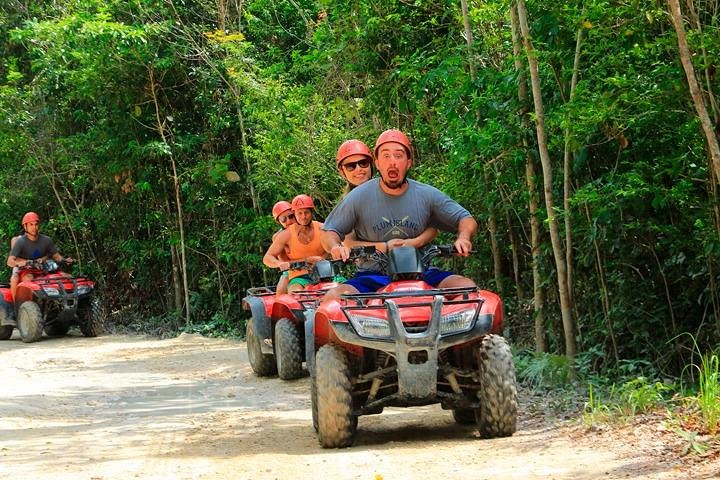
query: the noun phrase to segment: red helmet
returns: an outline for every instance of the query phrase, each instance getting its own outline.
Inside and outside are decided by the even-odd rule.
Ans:
[[[28,223],[35,222],[40,222],[40,218],[38,214],[34,212],[27,212],[22,218],[21,224],[24,226]]]
[[[309,195],[301,194],[292,199],[292,210],[295,211],[301,209],[313,209],[315,208],[313,199]]]
[[[352,155],[365,155],[369,160],[373,160],[369,147],[364,142],[354,139],[345,141],[341,144],[337,152],[336,159],[336,166],[339,167],[341,162],[346,158]]]
[[[403,145],[406,149],[408,156],[412,159],[412,152],[410,140],[408,138],[404,133],[399,130],[395,129],[390,129],[381,133],[379,137],[377,138],[374,149],[374,154],[377,159],[380,146],[386,143],[393,142]]]
[[[274,205],[272,209],[272,214],[274,219],[277,220],[280,215],[284,212],[288,210],[292,210],[292,206],[288,201],[281,200]]]

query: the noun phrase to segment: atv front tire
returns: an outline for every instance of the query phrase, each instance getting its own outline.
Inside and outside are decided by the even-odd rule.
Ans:
[[[102,307],[100,302],[97,298],[92,298],[81,302],[78,308],[78,312],[79,324],[81,332],[85,337],[96,337],[103,331],[103,316]]]
[[[504,437],[512,435],[516,430],[517,414],[518,406],[515,370],[509,345],[503,337],[491,334],[485,337],[475,353],[478,359],[480,378],[480,388],[477,393],[481,404],[478,425],[482,437],[487,438]]]
[[[300,335],[297,328],[290,320],[283,318],[278,321],[275,326],[274,344],[278,375],[283,380],[290,380],[300,378],[303,373],[302,367],[303,357]]]
[[[11,338],[14,327],[11,325],[2,325],[4,326],[0,326],[0,340],[7,340]]]
[[[318,432],[318,440],[323,448],[340,448],[350,446],[353,442],[357,429],[357,417],[352,412],[352,381],[350,368],[346,354],[335,345],[324,345],[318,352],[316,358],[316,381]]]
[[[25,301],[19,307],[17,320],[18,328],[21,338],[24,343],[31,343],[39,340],[42,336],[43,331],[42,322],[42,314],[38,304],[32,301]]]
[[[255,334],[252,319],[249,319],[246,327],[246,337],[248,356],[251,366],[255,374],[260,377],[272,375],[276,373],[276,368],[274,356],[270,354],[263,354],[261,348],[260,340]]]

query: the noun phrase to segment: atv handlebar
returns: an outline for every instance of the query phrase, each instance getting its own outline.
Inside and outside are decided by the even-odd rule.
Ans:
[[[358,259],[367,258],[375,254],[377,249],[373,246],[356,246],[351,249],[349,257],[346,261],[340,260],[329,260],[333,265],[337,266],[354,261]],[[297,261],[292,261],[288,264],[290,265],[288,270],[310,270],[314,265],[304,260],[299,260]]]
[[[41,270],[45,273],[52,273],[58,270],[61,266],[70,265],[74,263],[73,259],[69,257],[66,257],[58,261],[50,258],[43,260],[26,260],[26,264],[17,268],[23,270],[30,269]]]

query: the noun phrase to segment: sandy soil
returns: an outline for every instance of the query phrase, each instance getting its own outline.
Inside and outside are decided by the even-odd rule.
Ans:
[[[16,333],[10,341],[0,342],[0,412],[0,478],[91,479],[288,479],[319,478],[376,480],[387,479],[681,479],[720,478],[720,466],[712,461],[688,462],[676,455],[674,447],[663,443],[662,435],[624,430],[587,431],[580,426],[550,421],[542,415],[542,401],[523,399],[519,430],[512,438],[481,440],[473,428],[455,426],[451,414],[436,406],[408,409],[388,409],[381,415],[361,417],[356,445],[344,450],[324,450],[318,445],[311,423],[308,378],[292,382],[255,378],[248,364],[245,343],[185,334],[171,341],[129,336],[107,336],[91,339],[73,336],[30,344],[20,343]]]

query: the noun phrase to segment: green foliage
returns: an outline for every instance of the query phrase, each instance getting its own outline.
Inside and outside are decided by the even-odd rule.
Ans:
[[[588,390],[588,398],[583,413],[583,421],[588,426],[603,422],[614,421],[624,421],[640,414],[650,412],[658,408],[667,406],[668,398],[674,391],[674,387],[659,381],[651,381],[645,377],[636,377],[618,385],[614,383],[608,388],[602,389],[590,382]]]
[[[517,375],[518,379],[535,387],[541,387],[545,388],[560,387],[567,385],[570,381],[572,377],[572,367],[569,360],[566,356],[546,353],[538,353],[526,351],[514,356]]]
[[[694,344],[694,351],[700,358],[700,363],[690,363],[683,371],[683,375],[688,371],[693,378],[697,372],[697,383],[692,385],[695,394],[688,397],[692,405],[698,409],[702,430],[713,435],[717,434],[720,428],[720,358],[717,353],[702,353],[694,337],[688,334]]]

